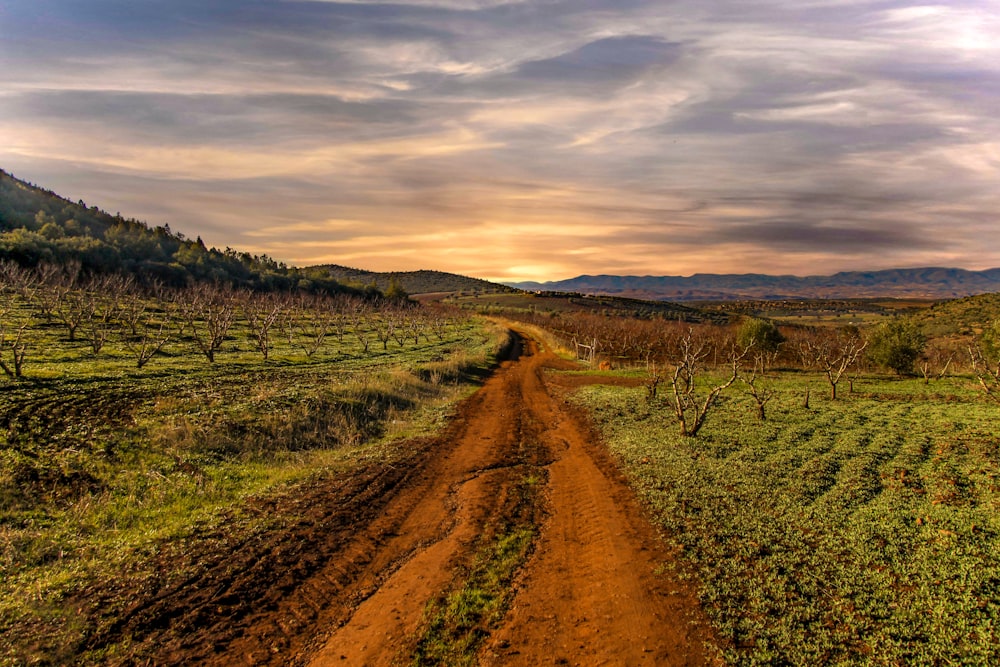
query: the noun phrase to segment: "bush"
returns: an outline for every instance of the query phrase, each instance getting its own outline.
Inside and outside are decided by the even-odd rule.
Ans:
[[[926,343],[926,338],[913,321],[895,319],[881,324],[872,331],[867,352],[869,360],[878,365],[894,371],[899,375],[912,373],[915,361],[920,355]]]
[[[747,318],[742,323],[737,331],[736,338],[738,345],[744,348],[751,348],[759,352],[776,352],[779,346],[785,339],[776,326],[772,321],[756,318]]]

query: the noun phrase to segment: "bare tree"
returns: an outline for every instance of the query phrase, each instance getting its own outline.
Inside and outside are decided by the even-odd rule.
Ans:
[[[647,377],[645,385],[647,392],[647,400],[652,401],[657,398],[658,389],[663,380],[663,369],[654,362],[647,362]]]
[[[336,336],[338,343],[342,346],[346,334],[351,324],[351,313],[355,299],[344,296],[339,296],[329,302],[329,321],[332,333]]]
[[[118,316],[119,320],[123,326],[128,328],[130,335],[134,336],[138,335],[138,328],[141,321],[147,321],[143,319],[148,307],[146,299],[137,291],[133,290],[123,295],[118,307]]]
[[[709,339],[702,335],[696,335],[694,329],[689,329],[688,333],[678,341],[678,353],[671,378],[672,398],[672,406],[679,425],[681,435],[687,437],[695,437],[704,424],[709,412],[715,405],[721,393],[736,382],[738,378],[738,369],[742,355],[736,352],[735,346],[731,346],[730,359],[730,371],[724,381],[706,388],[700,388],[698,379],[705,371],[705,360],[716,351]]]
[[[844,374],[859,360],[868,344],[855,329],[845,329],[840,330],[818,332],[814,337],[805,339],[800,343],[803,347],[803,356],[824,373],[831,387],[831,400],[837,400],[837,386]]]
[[[757,418],[762,421],[766,421],[766,404],[773,399],[777,392],[773,385],[769,382],[766,373],[769,364],[773,362],[773,353],[760,353],[753,356],[751,365],[740,373],[740,379],[745,388],[746,393],[754,399],[757,411]]]
[[[125,281],[116,276],[101,276],[90,280],[81,290],[81,294],[83,313],[83,321],[88,340],[95,355],[100,353],[111,334],[119,310],[119,300],[123,294]]]
[[[351,303],[352,332],[362,346],[364,354],[368,354],[372,332],[367,326],[367,321],[370,310],[370,305],[360,300],[353,300]]]
[[[925,385],[929,383],[932,377],[938,381],[946,375],[956,355],[955,351],[935,342],[930,342],[923,350],[917,362],[917,366],[923,376]]]
[[[136,358],[138,368],[143,368],[158,352],[162,350],[173,337],[169,314],[156,318],[150,315],[142,318],[139,324],[131,327],[132,334],[125,332],[123,339],[125,345]]]
[[[1000,357],[991,358],[983,349],[982,344],[974,344],[969,346],[969,354],[973,372],[986,396],[996,402],[1000,403]]]
[[[4,292],[18,295],[26,301],[32,301],[39,282],[34,272],[25,269],[16,263],[8,260],[0,260],[0,292]]]
[[[379,341],[383,344],[383,350],[387,350],[388,341],[394,336],[396,328],[396,320],[394,314],[390,311],[386,310],[377,317],[373,319],[374,332]]]
[[[251,334],[257,348],[261,353],[265,361],[269,358],[269,353],[272,345],[270,332],[281,314],[286,308],[286,304],[284,300],[273,295],[257,295],[249,294],[244,298],[242,306]]]
[[[0,304],[0,368],[8,377],[16,379],[23,377],[23,366],[27,352],[27,345],[25,339],[25,333],[28,327],[28,321],[17,317],[15,310],[14,294],[1,294],[3,300]]]
[[[231,290],[216,286],[201,284],[179,295],[178,304],[185,331],[190,331],[190,336],[196,347],[207,359],[210,363],[214,363],[216,354],[221,348],[235,319],[235,300]]]

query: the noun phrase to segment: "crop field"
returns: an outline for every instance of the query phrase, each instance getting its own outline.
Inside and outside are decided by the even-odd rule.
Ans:
[[[675,419],[661,398],[650,401],[644,388],[592,386],[575,391],[572,400],[586,408],[658,523],[681,554],[680,573],[698,583],[700,600],[722,636],[727,661],[736,664],[1000,665],[1000,406],[986,402],[969,378],[948,378],[926,384],[921,380],[862,377],[837,401],[823,397],[825,379],[811,373],[784,373],[768,380],[776,394],[765,421],[758,420],[751,400],[734,389],[722,398],[697,438],[679,436]],[[803,406],[807,387],[813,390],[810,408]]]
[[[480,320],[420,308],[377,308],[351,302],[349,309],[283,304],[262,353],[260,329],[253,327],[239,304],[211,363],[193,337],[205,320],[182,323],[160,301],[148,299],[142,304],[148,318],[135,335],[117,318],[102,322],[108,333],[97,351],[84,323],[70,341],[67,328],[55,318],[44,318],[26,301],[8,297],[4,314],[8,335],[21,322],[25,354],[20,378],[0,377],[0,637],[0,665],[80,659],[84,639],[97,631],[88,587],[112,588],[127,575],[130,583],[161,575],[163,549],[182,555],[188,539],[218,525],[237,543],[289,517],[249,515],[241,509],[250,498],[281,492],[318,475],[354,468],[372,460],[389,461],[407,456],[396,443],[443,425],[454,401],[470,392],[505,344],[507,332]],[[139,367],[136,352],[144,325],[155,329],[168,340]],[[177,557],[178,568],[192,565]],[[169,320],[169,334],[159,324]]]

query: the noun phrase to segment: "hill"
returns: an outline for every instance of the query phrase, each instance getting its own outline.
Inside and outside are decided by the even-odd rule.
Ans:
[[[992,293],[966,297],[935,304],[929,308],[921,311],[915,316],[916,320],[927,333],[934,335],[944,335],[980,333],[993,322],[1000,318],[1000,294]]]
[[[472,293],[507,293],[516,292],[514,288],[496,283],[451,273],[432,270],[423,270],[404,272],[376,272],[336,265],[311,266],[309,270],[320,270],[336,280],[355,284],[368,285],[374,284],[380,291],[386,291],[394,280],[408,293],[412,295],[420,294],[465,292]]]
[[[30,268],[42,263],[61,265],[77,262],[83,272],[98,274],[118,273],[135,275],[143,283],[156,282],[171,286],[183,286],[197,281],[218,282],[256,290],[299,290],[365,294],[365,287],[349,285],[333,279],[326,272],[290,267],[265,255],[254,255],[229,248],[222,250],[207,247],[199,237],[193,240],[171,231],[168,225],[152,227],[141,221],[107,213],[95,206],[88,207],[82,200],[75,203],[50,191],[18,179],[0,169],[0,258]]]
[[[614,295],[646,299],[682,301],[717,300],[776,300],[801,298],[824,299],[892,298],[947,299],[1000,291],[1000,268],[978,271],[953,268],[930,267],[866,272],[842,272],[827,276],[807,276],[752,274],[696,274],[688,277],[676,276],[640,276],[584,275],[567,280],[542,283],[533,282],[509,283],[513,286],[527,290],[556,291],[574,291],[592,294]]]

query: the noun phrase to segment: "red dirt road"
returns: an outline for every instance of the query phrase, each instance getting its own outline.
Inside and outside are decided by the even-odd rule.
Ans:
[[[409,555],[335,631],[311,662],[311,666],[406,664],[420,634],[426,604],[448,587],[460,565],[468,561],[474,540],[503,508],[504,491],[514,483],[514,473],[523,466],[539,466],[547,470],[539,538],[517,581],[514,599],[500,627],[494,629],[478,651],[477,662],[484,665],[578,664],[583,665],[695,665],[710,662],[702,644],[711,637],[691,592],[655,572],[668,558],[605,453],[592,443],[588,432],[560,400],[552,396],[544,381],[544,367],[564,364],[529,340],[520,359],[506,364],[462,410],[461,425],[450,450],[432,465],[433,475],[400,531],[384,546],[387,554]]]
[[[332,471],[284,495],[257,500],[244,513],[277,519],[268,530],[242,536],[221,525],[163,555],[163,574],[131,585],[121,577],[90,605],[107,611],[107,621],[88,639],[88,649],[127,644],[109,663],[173,665],[373,665],[451,664],[451,659],[415,659],[429,637],[428,609],[468,584],[481,555],[515,529],[533,539],[505,584],[498,611],[475,621],[463,656],[470,665],[695,665],[711,663],[713,636],[693,593],[657,570],[673,556],[665,550],[609,457],[558,393],[593,376],[558,376],[545,370],[571,366],[523,337],[513,355],[462,405],[450,426],[439,437],[400,443],[391,461],[363,461],[350,470]]]

